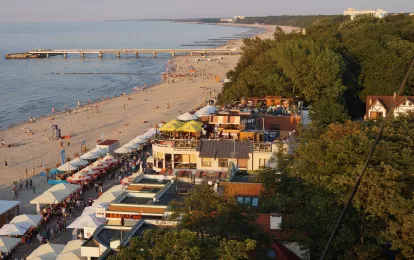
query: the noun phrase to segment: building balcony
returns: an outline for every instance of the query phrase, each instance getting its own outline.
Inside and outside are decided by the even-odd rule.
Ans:
[[[157,139],[156,141],[155,139],[153,145],[161,147],[166,147],[173,148],[173,150],[193,150],[195,151],[197,146],[198,140],[186,139],[178,139],[180,140],[174,139]]]
[[[252,142],[253,144],[253,152],[272,152],[272,143],[270,142]]]

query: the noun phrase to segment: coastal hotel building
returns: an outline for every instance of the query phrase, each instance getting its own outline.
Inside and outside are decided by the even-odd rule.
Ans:
[[[298,126],[302,121],[302,114],[286,112],[297,106],[292,105],[294,99],[278,97],[266,97],[261,99],[257,98],[243,99],[240,104],[251,108],[248,112],[234,109],[225,110],[209,116],[201,116],[201,120],[210,131],[205,132],[203,138],[184,139],[178,135],[162,133],[155,138],[152,145],[152,156],[149,161],[156,171],[167,170],[190,170],[195,174],[199,172],[227,172],[231,164],[238,170],[254,171],[266,167],[276,167],[276,153],[281,149],[289,154],[293,148],[291,144]],[[260,113],[254,109],[261,105],[267,108]]]

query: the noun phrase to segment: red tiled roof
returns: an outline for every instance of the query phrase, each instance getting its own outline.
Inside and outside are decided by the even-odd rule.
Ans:
[[[289,240],[289,237],[294,233],[290,230],[272,229],[270,227],[270,217],[273,216],[280,216],[280,214],[260,214],[256,221],[262,227],[263,231],[270,235],[274,240]],[[283,218],[286,218],[284,216],[282,219],[283,222]]]
[[[224,193],[228,195],[235,196],[259,196],[261,191],[263,188],[261,183],[246,183],[226,182],[222,183],[222,184],[224,188]]]
[[[117,140],[106,140],[102,142],[97,145],[111,145],[119,141]]]
[[[367,96],[366,99],[366,112],[378,101],[384,106],[387,111],[389,111],[391,108],[394,97],[391,95],[389,96]],[[407,99],[414,103],[414,96],[398,96],[396,99],[396,104],[397,106]],[[369,101],[371,100],[372,102]]]

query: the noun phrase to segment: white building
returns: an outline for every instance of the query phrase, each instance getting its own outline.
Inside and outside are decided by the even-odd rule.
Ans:
[[[220,22],[227,23],[234,23],[235,19],[231,18],[222,18],[221,17]]]
[[[354,20],[356,16],[363,15],[371,15],[377,18],[381,18],[381,19],[387,16],[388,12],[383,9],[379,9],[375,10],[371,9],[365,10],[359,10],[352,8],[348,8],[347,10],[342,13],[346,16],[351,16],[351,20]]]
[[[234,20],[240,19],[241,20],[245,19],[245,17],[243,16],[238,15],[240,16],[234,16]]]
[[[386,117],[390,111],[392,107],[394,98],[393,96],[367,96],[366,105],[366,112],[365,119],[376,119],[380,117]],[[400,96],[396,98],[395,110],[394,108],[393,115],[394,117],[398,117],[400,115],[406,115],[410,113],[414,113],[414,96]]]

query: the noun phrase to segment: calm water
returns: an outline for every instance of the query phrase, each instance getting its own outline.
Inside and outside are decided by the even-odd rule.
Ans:
[[[102,60],[93,55],[82,60],[78,55],[69,55],[67,60],[60,56],[47,59],[5,60],[5,53],[23,52],[36,48],[41,49],[88,48],[92,49],[107,48],[190,48],[179,46],[183,44],[190,44],[196,41],[205,41],[211,38],[227,37],[238,33],[247,32],[246,28],[162,22],[127,22],[66,23],[50,24],[0,24],[0,130],[18,122],[27,121],[31,115],[36,117],[50,113],[52,106],[57,111],[63,110],[65,104],[69,107],[74,107],[78,100],[84,105],[89,99],[93,100],[106,95],[113,96],[125,92],[132,92],[132,87],[157,84],[160,80],[160,76],[165,70],[165,65],[170,56],[161,54],[155,59],[148,56],[137,59],[132,56],[119,59],[107,54]],[[84,75],[63,74],[64,73],[100,73]]]

